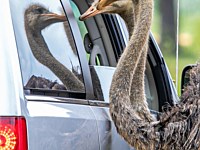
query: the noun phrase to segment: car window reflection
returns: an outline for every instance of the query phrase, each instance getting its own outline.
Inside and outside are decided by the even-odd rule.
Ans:
[[[35,1],[28,1],[28,2],[24,0],[17,4],[20,1],[11,1],[12,9],[11,9],[15,33],[16,33],[16,37],[22,71],[23,81],[26,88],[40,88],[58,90],[63,90],[84,92],[84,86],[78,57],[76,51],[76,49],[67,20],[63,14],[62,8],[59,1],[51,1],[45,0]],[[17,8],[16,6],[21,6]]]

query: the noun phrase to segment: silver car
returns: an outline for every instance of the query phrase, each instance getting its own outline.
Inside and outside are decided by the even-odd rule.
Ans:
[[[114,125],[109,114],[109,89],[112,77],[117,61],[123,50],[127,42],[128,37],[127,30],[121,18],[116,15],[100,15],[83,22],[79,21],[79,17],[89,6],[90,1],[85,0],[4,0],[0,10],[1,17],[0,30],[0,66],[1,70],[0,75],[1,90],[0,107],[0,149],[5,150],[64,150],[68,149],[73,150],[127,150],[132,149],[117,133]],[[149,106],[155,116],[161,111],[162,105],[167,102],[171,104],[178,100],[177,94],[161,53],[152,35],[151,34],[149,45],[148,60],[146,66],[145,88]],[[39,18],[35,18],[31,15],[48,12],[66,17],[55,23],[50,23],[44,27]],[[73,86],[77,82],[82,85],[80,89]],[[63,79],[68,80],[64,85]]]

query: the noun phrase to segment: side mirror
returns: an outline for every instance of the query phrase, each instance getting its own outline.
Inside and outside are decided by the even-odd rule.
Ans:
[[[189,74],[191,69],[197,65],[191,64],[193,65],[189,65],[184,68],[182,72],[181,83],[181,95],[183,92],[183,90],[185,86],[189,83],[190,79],[190,74]]]

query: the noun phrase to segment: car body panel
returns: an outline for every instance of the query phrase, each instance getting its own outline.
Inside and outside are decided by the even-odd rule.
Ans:
[[[100,149],[103,150],[117,150],[132,149],[123,139],[116,131],[115,125],[114,124],[111,120],[110,113],[109,114],[109,109],[105,107],[92,107],[92,111],[94,112],[97,122],[99,138],[100,145]]]
[[[29,99],[27,106],[29,113],[27,117],[28,135],[29,146],[29,150],[53,150],[57,149],[62,150],[68,149],[75,150],[90,150],[99,149],[98,133],[97,128],[96,120],[94,115],[89,105],[83,105],[71,104],[51,98],[45,97],[46,101],[44,103],[44,98],[37,98],[37,96]]]
[[[21,67],[19,62],[22,61],[17,46],[24,43],[18,42],[17,36],[18,32],[14,31],[14,20],[11,19],[11,11],[16,14],[19,13],[10,7],[10,2],[13,0],[5,0],[4,5],[0,10],[0,17],[2,21],[0,25],[0,65],[1,69],[0,78],[1,87],[0,112],[0,116],[25,116],[27,124],[28,146],[28,150],[53,150],[57,149],[62,150],[66,149],[75,150],[126,150],[133,149],[118,135],[109,113],[109,89],[113,73],[114,73],[115,67],[103,66],[93,66],[99,78],[103,92],[104,100],[102,101],[94,98],[93,86],[91,81],[91,77],[89,69],[89,66],[85,57],[86,53],[84,50],[82,41],[76,21],[72,13],[71,7],[68,0],[61,0],[65,5],[64,9],[68,15],[69,20],[73,28],[72,32],[75,37],[74,39],[77,45],[79,56],[84,78],[86,89],[86,99],[79,99],[72,97],[60,97],[31,94],[26,91],[24,92],[22,73],[26,68],[25,67]],[[120,30],[124,30],[122,37],[127,40],[127,32],[124,25],[118,17]],[[171,79],[167,77],[166,82],[170,82],[171,86],[169,90],[174,90]],[[17,9],[23,2],[19,0],[17,5],[11,6]],[[159,49],[154,49],[156,54],[160,53]],[[167,71],[165,76],[169,77],[169,73]],[[171,94],[176,98],[176,94],[175,92]],[[157,56],[162,60],[162,56]],[[23,22],[19,22],[19,24],[23,24]],[[24,40],[23,42],[28,42]]]
[[[21,73],[20,68],[18,55],[17,50],[12,23],[10,11],[10,5],[9,1],[5,1],[3,6],[0,10],[1,15],[0,18],[2,21],[0,25],[0,68],[1,66],[0,78],[1,88],[0,86],[1,91],[0,106],[0,114],[3,115],[10,115],[17,116],[22,115],[24,111],[26,112],[23,90]]]
[[[31,150],[39,149],[44,150],[63,149],[82,150],[108,150],[106,149],[112,150],[131,149],[131,147],[117,134],[116,129],[110,117],[109,112],[109,108],[105,106],[103,107],[95,106],[94,103],[85,101],[85,103],[77,105],[76,102],[66,103],[67,100],[54,98],[50,97],[32,96],[26,96],[28,100],[27,106],[29,114],[27,117],[28,134],[29,148]]]

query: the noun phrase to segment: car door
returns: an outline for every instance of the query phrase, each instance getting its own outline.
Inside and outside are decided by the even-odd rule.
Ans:
[[[77,150],[93,150],[99,149],[100,145],[99,144],[98,130],[94,113],[87,99],[92,98],[93,90],[91,87],[90,76],[88,77],[82,74],[86,74],[89,69],[87,62],[84,64],[85,57],[82,58],[77,51],[77,43],[74,43],[74,38],[76,35],[71,29],[70,24],[75,27],[76,25],[73,21],[73,17],[69,3],[66,4],[66,8],[64,11],[62,2],[55,0],[32,0],[28,1],[24,0],[17,0],[13,1],[10,1],[10,8],[12,16],[13,27],[15,32],[15,36],[23,80],[24,94],[27,104],[27,110],[23,110],[27,113],[27,121],[28,143],[29,150],[53,150],[57,149],[62,150],[66,149]],[[41,63],[41,62],[35,54],[35,50],[39,50],[36,52],[40,52],[44,50],[44,48],[37,45],[32,45],[35,39],[36,41],[39,36],[44,38],[43,42],[45,42],[48,48],[49,57],[53,57],[63,64],[64,67],[73,74],[84,84],[84,90],[73,90],[67,89],[67,85],[63,85],[61,78],[57,76],[53,69],[51,69],[45,64],[46,62]],[[27,27],[33,25],[35,21],[39,21],[39,16],[34,21],[34,16],[30,16],[35,13],[40,14],[44,10],[40,8],[44,8],[54,13],[61,15],[67,14],[71,17],[68,21],[67,24],[62,22],[51,25],[39,32],[36,28],[33,32],[27,31]],[[41,44],[41,40],[33,44]],[[32,20],[27,21],[27,16]],[[40,59],[46,59],[45,55]],[[29,8],[34,7],[33,11]]]
[[[126,26],[120,17],[115,15],[98,15],[83,22],[78,21],[79,23],[79,29],[82,34],[82,40],[83,40],[85,49],[89,56],[89,62],[93,83],[94,91],[99,91],[96,96],[96,100],[92,99],[91,98],[89,102],[93,105],[92,109],[94,113],[97,120],[98,130],[99,133],[100,149],[132,149],[117,133],[109,114],[109,89],[112,78],[113,72],[114,74],[116,64],[128,40],[128,36]],[[145,89],[147,101],[153,115],[157,116],[158,112],[162,110],[162,106],[166,103],[174,103],[178,98],[173,86],[173,84],[166,66],[158,47],[151,33],[150,38],[148,55],[147,59],[145,77]],[[88,9],[89,5],[92,1],[78,0],[73,0],[76,6],[73,10],[78,13],[77,17],[84,12]],[[98,83],[93,81],[98,78]]]

